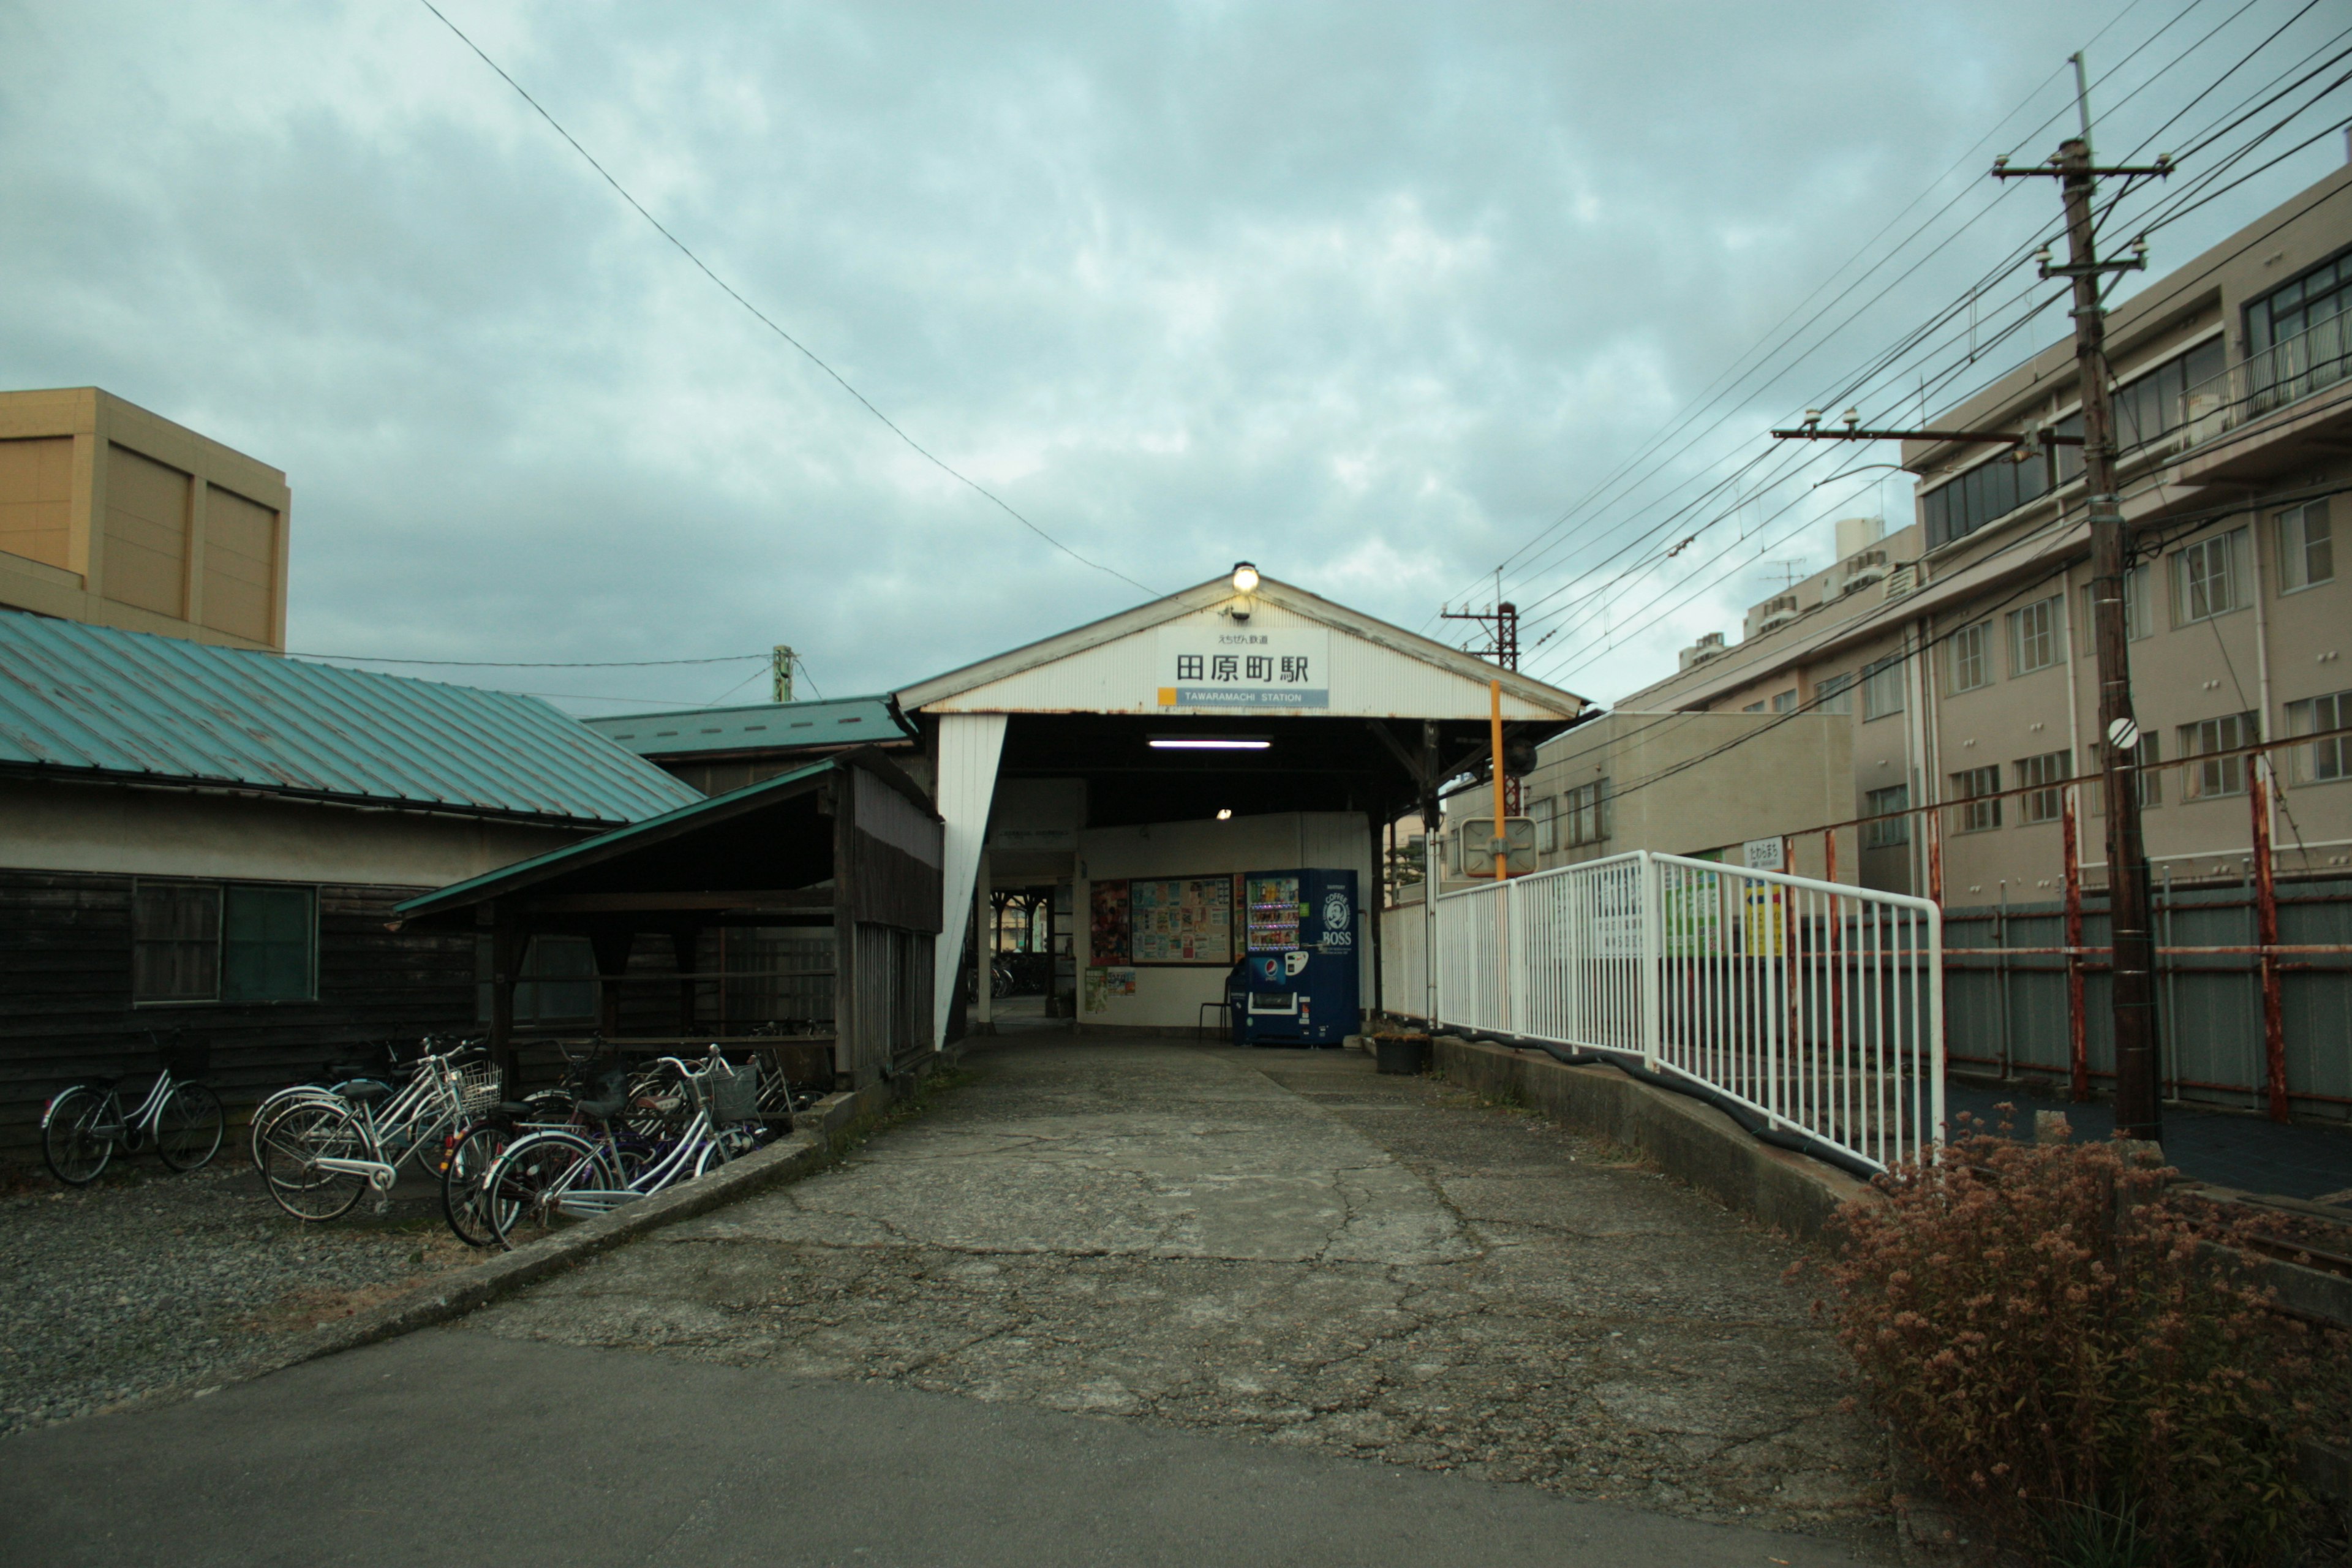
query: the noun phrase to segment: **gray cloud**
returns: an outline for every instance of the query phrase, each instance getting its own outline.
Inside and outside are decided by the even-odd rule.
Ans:
[[[1202,579],[1236,558],[1412,626],[1462,592],[1645,440],[2112,16],[2113,9],[2008,4],[1749,5],[631,6],[454,2],[445,8],[709,261],[925,443],[1077,550],[1163,590]],[[418,5],[38,5],[0,16],[1,385],[98,384],[288,469],[297,497],[291,639],[298,648],[519,659],[678,658],[795,643],[828,693],[888,687],[1122,606],[1136,592],[1062,555],[915,456],[688,267]],[[1747,401],[1711,460],[1858,363],[2048,216],[2042,191],[2021,193],[1788,382]],[[1604,699],[1650,678],[1696,630],[1729,624],[1763,581],[1747,571],[1654,626],[1631,612],[1664,582],[1616,595],[1617,642],[1574,641],[1558,679]],[[744,668],[476,677],[533,689],[694,701],[716,698]],[[2170,232],[2161,263],[2182,258],[2332,163],[2325,146]],[[1607,553],[1605,515],[1563,563],[1509,589],[1530,598]],[[1790,516],[1822,524],[1775,554],[1823,554],[1835,490]],[[2132,107],[2150,125],[2186,98],[2160,82]],[[2118,24],[2111,57],[2173,13]],[[2028,122],[2064,103],[2049,83]]]

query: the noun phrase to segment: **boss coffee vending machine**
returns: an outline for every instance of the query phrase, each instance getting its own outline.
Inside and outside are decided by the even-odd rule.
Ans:
[[[1336,1045],[1360,1028],[1360,1009],[1357,875],[1353,870],[1305,868],[1244,873],[1243,879],[1245,950],[1227,985],[1236,1045]]]

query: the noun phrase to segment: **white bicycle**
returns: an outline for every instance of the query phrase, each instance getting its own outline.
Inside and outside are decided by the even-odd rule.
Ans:
[[[115,1079],[94,1079],[72,1085],[50,1099],[41,1119],[43,1154],[50,1171],[68,1185],[87,1185],[101,1173],[117,1148],[135,1152],[152,1137],[158,1154],[172,1171],[186,1173],[212,1160],[224,1137],[225,1119],[219,1097],[196,1079],[208,1066],[208,1046],[188,1044],[176,1030],[168,1041],[158,1041],[162,1068],[135,1110],[125,1114]]]

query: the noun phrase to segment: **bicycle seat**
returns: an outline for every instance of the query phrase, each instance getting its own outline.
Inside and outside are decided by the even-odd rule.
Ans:
[[[627,1100],[625,1093],[606,1099],[592,1100],[584,1100],[575,1102],[573,1109],[577,1113],[592,1121],[602,1122],[609,1120],[620,1112]]]
[[[337,1090],[341,1097],[350,1103],[362,1106],[372,1105],[389,1098],[394,1092],[389,1085],[372,1079],[358,1079],[340,1085]]]
[[[367,1064],[342,1062],[330,1064],[324,1069],[323,1076],[328,1082],[338,1082],[369,1078],[377,1070]]]
[[[537,1113],[539,1108],[523,1101],[510,1100],[501,1100],[491,1108],[493,1114],[520,1119],[529,1117]]]

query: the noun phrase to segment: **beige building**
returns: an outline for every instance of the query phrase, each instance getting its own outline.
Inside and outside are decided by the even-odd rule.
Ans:
[[[2352,525],[2352,169],[2337,172],[2144,289],[2109,318],[2123,504],[2137,556],[2129,588],[2132,674],[2147,761],[2165,763],[2147,785],[2147,840],[2160,877],[2187,881],[2242,876],[2253,834],[2242,747],[2352,722],[2352,603],[2339,576],[2334,529]],[[2061,782],[2098,772],[2087,543],[2079,446],[2023,452],[1986,444],[1906,443],[1901,461],[1919,478],[1916,520],[1881,538],[1874,521],[1841,523],[1836,563],[1750,609],[1738,644],[1709,637],[1684,653],[1677,673],[1625,699],[1626,709],[1735,714],[1829,713],[1852,734],[1851,817],[1884,816],[1863,828],[1862,872],[1868,886],[1925,891],[1925,832],[1914,808],[1940,805],[1942,892],[1951,905],[2053,899],[2063,883]],[[2327,872],[2352,859],[2352,744],[2338,737],[2281,751],[2271,824],[2281,872]],[[2040,353],[1927,426],[2080,434],[2072,340]],[[2090,885],[2104,883],[2104,825],[2093,786],[2082,791],[2083,860]],[[1714,764],[1709,787],[1735,798],[1753,789],[1759,772],[1735,754]]]
[[[0,393],[0,607],[240,648],[283,650],[289,494],[284,473],[94,387]]]
[[[1521,809],[1535,824],[1537,869],[1545,870],[1641,849],[1741,864],[1748,843],[1780,839],[1796,828],[1836,824],[1834,849],[1821,830],[1780,845],[1781,861],[1762,863],[1800,875],[1858,883],[1858,842],[1848,807],[1853,776],[1853,726],[1842,716],[1799,714],[1781,722],[1738,712],[1640,711],[1620,708],[1538,746],[1536,767],[1522,778]],[[1487,869],[1473,847],[1467,873],[1460,823],[1493,815],[1487,785],[1459,792],[1446,802],[1444,873],[1445,889],[1465,886]],[[1725,789],[1720,763],[1737,767],[1740,787]]]

